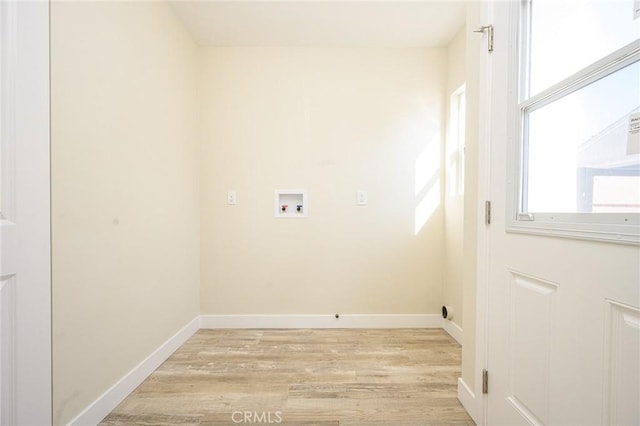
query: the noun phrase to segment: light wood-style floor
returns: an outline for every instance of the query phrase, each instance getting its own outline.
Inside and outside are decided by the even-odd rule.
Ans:
[[[457,379],[460,375],[461,348],[447,333],[439,329],[314,329],[278,330],[255,329],[251,330],[200,330],[177,351],[102,422],[103,426],[122,425],[210,425],[265,424],[332,426],[352,425],[474,425],[456,397]]]

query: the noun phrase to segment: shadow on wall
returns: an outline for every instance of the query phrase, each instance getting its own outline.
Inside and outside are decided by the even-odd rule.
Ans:
[[[440,205],[441,196],[440,171],[440,132],[436,132],[432,138],[427,142],[426,146],[415,162],[415,189],[416,205],[414,215],[414,235],[418,235],[419,233]]]

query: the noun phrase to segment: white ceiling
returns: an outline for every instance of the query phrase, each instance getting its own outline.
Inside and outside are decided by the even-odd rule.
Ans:
[[[301,0],[275,1],[271,0],[249,1],[240,0],[224,1],[194,1],[185,0],[170,2],[176,13],[199,44],[205,46],[302,46],[325,47],[389,47],[446,46],[465,23],[465,3],[458,0],[379,1],[343,0],[339,1],[321,0],[317,1]]]

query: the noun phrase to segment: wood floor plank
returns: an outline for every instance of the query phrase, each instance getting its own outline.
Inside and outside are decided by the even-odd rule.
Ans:
[[[461,348],[445,331],[436,329],[316,329],[282,330],[255,329],[251,330],[201,330],[190,339],[110,414],[101,422],[104,426],[127,425],[205,425],[264,424],[335,426],[377,425],[473,425],[472,421],[457,399],[457,379],[460,375]]]

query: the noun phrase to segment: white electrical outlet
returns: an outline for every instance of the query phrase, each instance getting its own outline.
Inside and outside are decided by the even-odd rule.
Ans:
[[[229,205],[233,205],[237,204],[237,200],[236,193],[235,191],[229,191],[227,195],[227,204]]]
[[[364,206],[365,204],[366,206],[368,201],[367,192],[363,190],[358,190],[357,193],[357,205]]]

